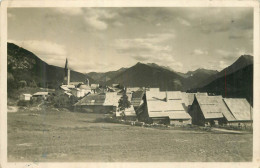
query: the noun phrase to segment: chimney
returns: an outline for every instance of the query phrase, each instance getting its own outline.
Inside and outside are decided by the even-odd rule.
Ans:
[[[165,92],[166,94],[166,102],[168,102],[168,98],[167,91]]]

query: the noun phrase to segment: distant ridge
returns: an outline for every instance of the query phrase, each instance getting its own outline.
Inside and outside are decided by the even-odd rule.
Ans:
[[[184,86],[183,88],[185,82],[183,77],[174,72],[164,68],[156,65],[157,64],[149,65],[138,62],[137,64],[125,70],[107,82],[107,84],[120,83],[126,86],[133,87],[158,87],[162,90],[184,90]]]
[[[71,81],[79,81],[84,82],[88,78],[91,83],[99,83],[103,85],[110,85],[116,83],[124,85],[127,87],[157,87],[162,90],[176,90],[192,92],[202,91],[216,94],[220,94],[224,96],[225,90],[224,82],[225,85],[225,73],[227,80],[227,97],[242,97],[247,98],[252,105],[253,95],[253,56],[247,55],[242,55],[232,64],[219,72],[215,70],[209,70],[201,68],[194,71],[189,71],[186,73],[177,72],[170,68],[171,67],[160,66],[154,63],[145,64],[140,62],[129,68],[122,68],[116,71],[111,71],[102,73],[92,72],[85,74],[71,70]],[[40,87],[56,88],[63,82],[64,76],[64,68],[59,67],[47,64],[31,52],[16,45],[8,42],[8,81],[12,81],[15,83],[22,81],[26,81],[26,84],[35,83]]]
[[[218,73],[210,77],[206,80],[207,84],[200,87],[196,89],[192,89],[189,91],[195,92],[199,91],[202,92],[206,92],[213,93],[217,95],[221,95],[224,97],[228,97],[247,98],[251,105],[253,105],[253,57],[249,55],[242,55],[231,65],[224,69]],[[225,87],[225,79],[226,81],[226,87]],[[226,79],[225,76],[225,70],[226,72]],[[225,88],[227,89],[225,94]]]
[[[226,76],[227,75],[231,74],[238,70],[243,68],[249,65],[252,65],[253,63],[253,56],[249,55],[243,55],[239,57],[235,62],[218,73],[215,73],[217,74],[211,76],[204,80],[199,83],[198,86],[202,87],[207,85],[213,81],[224,76],[226,72]]]
[[[17,82],[23,80],[29,83],[33,81],[38,85],[36,86],[42,87],[57,88],[63,82],[64,76],[64,68],[59,67],[47,64],[47,63],[41,60],[41,59],[31,52],[12,43],[8,43],[7,47],[8,63],[8,75],[12,78]],[[90,77],[82,73],[71,70],[71,81],[78,81],[83,82],[88,78],[92,84],[95,81]]]

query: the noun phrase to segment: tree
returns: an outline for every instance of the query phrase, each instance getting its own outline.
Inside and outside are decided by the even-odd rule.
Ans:
[[[130,108],[131,104],[129,100],[128,101],[128,96],[126,94],[126,89],[124,89],[123,94],[118,103],[119,103],[118,107],[120,112],[121,110],[122,112],[122,116],[125,117],[125,113],[124,112],[126,108]]]

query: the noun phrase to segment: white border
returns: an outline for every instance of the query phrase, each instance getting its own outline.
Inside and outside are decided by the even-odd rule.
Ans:
[[[259,64],[260,66],[259,49],[259,3],[257,0],[253,1],[239,1],[235,0],[229,1],[209,1],[207,0],[193,1],[153,0],[99,0],[77,1],[66,1],[62,0],[52,1],[18,0],[4,0],[1,4],[1,64],[0,75],[1,79],[0,86],[0,103],[1,113],[0,118],[1,144],[0,149],[1,159],[1,163],[0,167],[25,167],[29,168],[34,167],[68,167],[70,168],[77,167],[141,167],[148,166],[152,168],[155,167],[170,167],[174,166],[182,168],[191,167],[223,167],[221,168],[229,167],[253,167],[260,168],[260,143],[259,122],[260,116],[259,112],[260,98],[259,82],[260,76],[260,71]],[[8,163],[7,160],[7,89],[7,8],[9,7],[85,7],[250,7],[254,8],[254,111],[253,116],[254,114],[253,151],[253,162],[248,162],[244,163],[238,162],[215,163],[205,162],[179,162],[167,163],[163,162],[157,163],[146,163],[142,162],[134,163],[103,163],[99,162],[95,163],[90,162],[84,163],[79,162],[63,163],[57,163],[53,162],[43,163],[12,162]]]

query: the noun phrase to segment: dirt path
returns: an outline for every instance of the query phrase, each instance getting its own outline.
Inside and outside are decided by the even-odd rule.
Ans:
[[[241,134],[245,133],[245,132],[233,130],[230,130],[218,128],[214,128],[210,129],[213,131],[220,132],[230,133]]]

